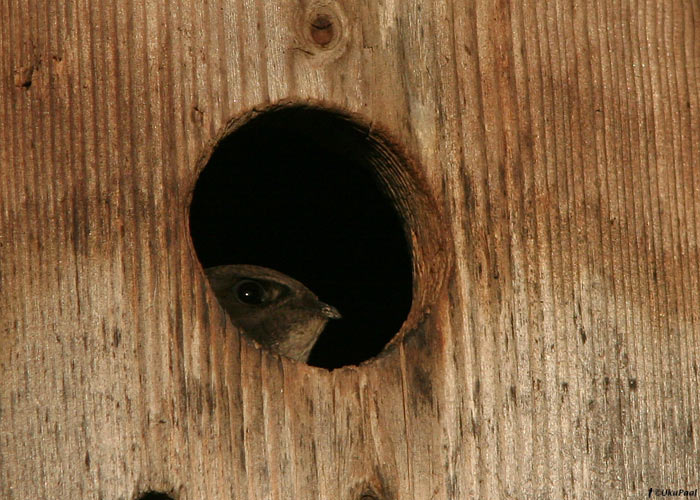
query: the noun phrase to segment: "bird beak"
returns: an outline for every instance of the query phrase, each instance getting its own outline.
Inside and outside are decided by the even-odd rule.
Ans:
[[[338,310],[332,306],[324,303],[320,303],[321,309],[321,314],[325,317],[331,319],[339,319],[343,317]]]

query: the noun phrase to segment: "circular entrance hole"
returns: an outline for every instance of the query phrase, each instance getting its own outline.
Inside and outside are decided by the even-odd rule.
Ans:
[[[150,491],[139,496],[137,500],[173,500],[173,497],[167,494],[160,492]]]
[[[203,268],[229,264],[249,264],[273,269],[302,283],[324,302],[341,311],[342,319],[330,319],[310,354],[308,364],[330,369],[360,363],[378,355],[399,331],[405,332],[422,320],[430,305],[428,297],[434,298],[446,266],[445,247],[435,206],[417,172],[383,135],[357,120],[338,112],[310,106],[288,105],[250,113],[228,125],[211,152],[202,160],[201,172],[194,189],[190,210],[190,232],[195,250]],[[253,290],[243,289],[250,299]]]

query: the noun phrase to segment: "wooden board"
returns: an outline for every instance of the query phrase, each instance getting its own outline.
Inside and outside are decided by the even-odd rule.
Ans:
[[[147,490],[168,492],[176,499],[408,499],[647,497],[649,488],[697,489],[699,474],[700,224],[700,4],[692,1],[435,1],[373,2],[212,0],[208,2],[1,0],[0,7],[0,493],[1,499],[132,498]],[[227,123],[241,114],[280,101],[329,103],[388,130],[421,168],[450,228],[453,272],[421,330],[378,361],[330,372],[276,358],[241,341],[209,292],[188,236],[187,209],[200,157]]]

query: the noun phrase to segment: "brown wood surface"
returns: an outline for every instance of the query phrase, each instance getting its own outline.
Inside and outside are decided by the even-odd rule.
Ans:
[[[371,1],[361,2],[250,0],[116,0],[90,1],[0,0],[0,499],[130,499],[147,490],[165,491],[178,499],[349,499],[370,493],[377,499],[561,498],[645,498],[649,488],[699,488],[700,420],[698,360],[700,347],[700,4],[696,1]],[[241,114],[282,100],[323,102],[359,115],[389,131],[420,166],[449,226],[454,261],[447,285],[433,300],[430,319],[389,354],[369,364],[329,372],[265,354],[239,339],[209,292],[189,239],[187,209],[200,158],[227,122]],[[310,27],[319,12],[331,17],[333,33]]]

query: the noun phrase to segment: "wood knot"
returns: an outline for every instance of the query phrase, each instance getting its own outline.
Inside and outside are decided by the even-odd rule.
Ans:
[[[299,50],[309,56],[313,56],[316,63],[327,63],[335,60],[345,52],[348,44],[348,27],[347,20],[340,5],[335,2],[324,1],[314,2],[301,12],[298,26],[300,38],[303,42],[303,46],[296,46]]]
[[[318,13],[314,19],[310,22],[310,35],[313,41],[318,45],[322,47],[325,47],[331,43],[334,37],[334,21],[332,17],[325,13]]]

